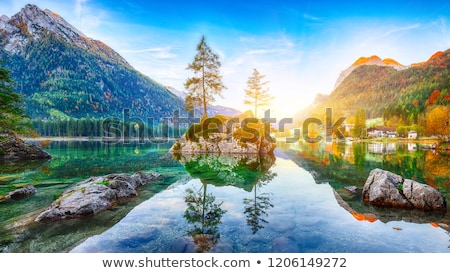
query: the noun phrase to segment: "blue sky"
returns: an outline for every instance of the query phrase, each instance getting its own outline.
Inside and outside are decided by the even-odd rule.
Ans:
[[[229,88],[223,92],[224,99],[217,98],[217,103],[243,110],[251,109],[243,104],[246,82],[254,67],[269,80],[268,88],[275,98],[270,108],[273,117],[279,119],[291,116],[311,103],[317,93],[330,93],[340,72],[345,69],[361,56],[377,55],[382,58],[392,58],[405,65],[427,60],[434,52],[450,48],[450,1],[335,1],[227,1],[223,0],[195,1],[74,0],[70,1],[50,0],[1,0],[0,13],[10,16],[16,13],[27,3],[35,4],[43,9],[47,8],[59,14],[89,37],[103,41],[124,57],[135,68],[161,83],[183,91],[183,82],[192,74],[185,68],[195,55],[195,47],[203,34],[210,46],[220,56],[224,84]]]

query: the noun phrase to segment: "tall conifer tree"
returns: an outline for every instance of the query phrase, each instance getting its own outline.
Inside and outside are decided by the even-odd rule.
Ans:
[[[185,87],[188,92],[188,94],[185,100],[186,104],[186,111],[190,111],[196,107],[203,107],[203,117],[207,117],[207,105],[213,103],[215,100],[214,96],[218,95],[222,97],[222,90],[226,88],[222,82],[222,77],[219,72],[221,63],[217,54],[213,52],[206,42],[204,36],[202,36],[201,40],[197,46],[197,53],[194,57],[194,60],[188,65],[187,69],[194,71],[194,76],[187,79],[185,83]]]

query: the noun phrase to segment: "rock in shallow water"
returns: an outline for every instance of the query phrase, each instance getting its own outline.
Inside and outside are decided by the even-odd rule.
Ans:
[[[92,177],[79,183],[63,192],[62,196],[55,201],[43,212],[35,219],[36,222],[52,220],[68,219],[95,214],[108,209],[120,201],[138,195],[137,188],[144,185],[149,181],[157,178],[160,174],[154,173],[143,174],[139,172],[132,175],[128,174],[111,174],[99,177]]]
[[[427,211],[446,211],[446,201],[442,193],[428,185],[417,182],[409,179],[405,179],[401,176],[385,170],[379,169],[373,169],[370,173],[364,185],[362,196],[363,200],[375,206],[407,208],[424,210]]]
[[[13,191],[8,194],[5,198],[7,199],[18,200],[24,199],[33,195],[37,192],[36,188],[33,186],[29,185],[29,186],[24,187]]]
[[[2,130],[0,133],[0,160],[25,160],[42,159],[46,159],[51,158],[51,155],[46,152],[39,147],[33,144],[26,143],[16,135],[14,133],[7,130]]]

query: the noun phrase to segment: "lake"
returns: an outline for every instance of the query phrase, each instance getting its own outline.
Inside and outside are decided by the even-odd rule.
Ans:
[[[450,215],[409,210],[376,208],[362,202],[360,194],[346,190],[348,186],[362,187],[370,171],[375,168],[382,168],[435,187],[445,195],[448,205],[450,198],[450,156],[421,149],[411,143],[380,142],[343,144],[333,143],[278,143],[274,157],[207,155],[173,157],[168,151],[173,143],[157,144],[115,144],[96,141],[53,141],[44,148],[54,157],[48,161],[0,163],[0,197],[23,185],[34,185],[38,191],[33,197],[18,201],[0,201],[0,252],[85,252],[170,253],[193,252],[250,253],[291,252],[328,253],[332,252],[373,253],[450,252]],[[155,171],[162,175],[156,180],[139,189],[139,196],[126,203],[91,217],[48,223],[34,223],[34,218],[67,188],[89,177],[121,172],[132,173],[139,171]]]

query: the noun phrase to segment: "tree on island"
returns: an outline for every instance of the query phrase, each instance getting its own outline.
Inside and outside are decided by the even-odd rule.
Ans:
[[[29,132],[32,126],[29,122],[29,118],[26,114],[24,109],[21,104],[22,103],[22,99],[21,95],[13,91],[15,83],[11,78],[10,73],[11,72],[0,66],[0,130],[6,130],[11,131],[17,133],[22,133]],[[4,62],[0,61],[0,65]]]
[[[206,42],[204,34],[196,48],[197,53],[194,57],[194,60],[188,65],[187,69],[194,71],[194,76],[187,79],[184,85],[188,92],[187,96],[185,99],[186,107],[186,111],[190,111],[197,107],[203,107],[203,118],[207,118],[207,105],[213,103],[215,100],[214,95],[218,95],[222,97],[222,90],[226,88],[222,82],[222,77],[219,72],[220,65],[219,56],[213,52]]]
[[[245,91],[246,99],[244,100],[244,104],[249,105],[254,107],[254,114],[257,118],[257,113],[258,107],[264,106],[268,106],[274,97],[269,94],[269,90],[263,88],[269,81],[261,82],[266,76],[261,74],[258,70],[254,68],[253,73],[248,79],[247,84],[247,89],[243,90]]]

